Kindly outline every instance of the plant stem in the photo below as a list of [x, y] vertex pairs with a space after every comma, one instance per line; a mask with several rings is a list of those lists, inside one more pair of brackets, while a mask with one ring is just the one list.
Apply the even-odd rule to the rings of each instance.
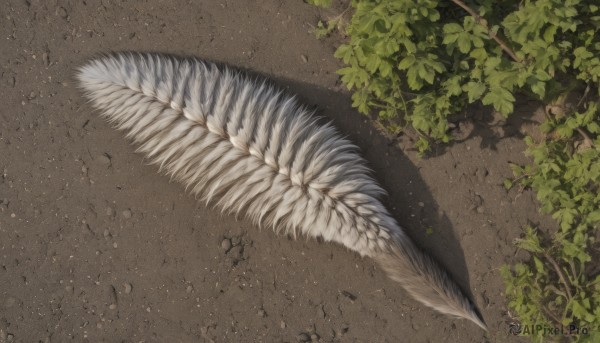
[[521, 62], [521, 59], [518, 58], [513, 50], [496, 34], [491, 32], [487, 25], [481, 21], [482, 18], [471, 8], [462, 1], [460, 0], [452, 0], [455, 4], [462, 8], [467, 12], [473, 17], [475, 18], [477, 23], [484, 27], [488, 33], [489, 36], [496, 41], [503, 50], [516, 62]]
[[588, 83], [584, 92], [584, 93], [578, 102], [577, 107], [576, 105], [576, 110], [579, 109], [579, 108], [588, 95], [590, 90], [590, 84]]
[[522, 179], [527, 178], [532, 176], [532, 174], [529, 174], [525, 173], [513, 179], [512, 182], [513, 184], [521, 180]]
[[557, 326], [559, 326], [561, 325], [561, 321], [548, 309], [543, 305], [540, 305], [543, 311], [549, 317], [554, 321]]
[[572, 297], [571, 289], [570, 288], [567, 282], [565, 277], [556, 261], [547, 253], [544, 253], [544, 255], [548, 261], [552, 264], [555, 270], [558, 275], [561, 282], [564, 285], [568, 299], [569, 303], [571, 301]]
[[585, 142], [591, 147], [595, 147], [595, 145], [593, 141], [589, 136], [581, 127], [576, 127], [577, 130], [581, 135], [584, 139]]

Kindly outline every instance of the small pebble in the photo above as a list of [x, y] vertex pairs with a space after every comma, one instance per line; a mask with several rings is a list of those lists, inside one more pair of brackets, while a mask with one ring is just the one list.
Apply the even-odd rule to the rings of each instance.
[[97, 326], [98, 329], [101, 329], [103, 325], [102, 324], [101, 322], [98, 322], [96, 326]]
[[57, 10], [58, 15], [62, 18], [67, 18], [68, 14], [65, 8], [63, 7], [59, 7]]
[[117, 305], [113, 303], [113, 305], [112, 303], [109, 307], [110, 310], [115, 310], [117, 307]]
[[151, 312], [151, 308], [149, 307], [147, 307], [146, 310], [146, 312], [150, 313]]
[[477, 212], [481, 214], [483, 214], [485, 212], [485, 208], [482, 206], [478, 206], [476, 209]]
[[324, 306], [319, 306], [317, 310], [317, 313], [318, 317], [323, 318], [325, 318], [326, 315], [324, 310], [323, 307]]
[[242, 257], [242, 247], [240, 246], [235, 246], [230, 249], [229, 249], [228, 253], [232, 258], [237, 259], [241, 259]]
[[358, 298], [355, 295], [345, 290], [344, 290], [340, 293], [352, 301], [354, 301]]
[[131, 210], [127, 209], [122, 212], [122, 216], [126, 219], [130, 219], [132, 217], [132, 213]]
[[193, 289], [193, 286], [192, 285], [188, 285], [186, 288], [186, 292], [189, 293], [191, 293]]
[[281, 329], [285, 329], [286, 327], [286, 323], [283, 321], [280, 322], [280, 327]]
[[422, 202], [418, 202], [418, 206], [420, 207], [424, 207], [424, 203]]
[[92, 231], [89, 225], [90, 224], [84, 223], [82, 223], [81, 228], [83, 232], [90, 232]]
[[240, 244], [241, 242], [241, 236], [234, 236], [231, 238], [231, 242], [233, 246], [236, 246]]
[[227, 252], [231, 249], [232, 245], [231, 240], [227, 238], [226, 238], [222, 240], [221, 244], [221, 248], [226, 252]]
[[266, 311], [263, 309], [262, 309], [258, 311], [257, 315], [262, 318], [266, 317]]
[[110, 208], [112, 207], [107, 207], [106, 210], [106, 215], [110, 217], [114, 215], [114, 209]]
[[11, 218], [15, 218], [16, 216], [16, 214], [15, 213], [11, 213], [10, 217], [11, 215]]
[[297, 337], [296, 340], [299, 342], [310, 342], [311, 340], [310, 336], [308, 334], [304, 333], [300, 333]]
[[103, 233], [104, 238], [105, 237], [109, 237], [110, 235], [110, 233], [108, 229], [105, 229]]
[[320, 338], [318, 334], [314, 333], [312, 334], [311, 335], [311, 339], [314, 343], [315, 342], [319, 341]]
[[103, 154], [102, 155], [98, 155], [96, 159], [101, 165], [109, 166], [111, 164], [111, 160], [107, 155]]
[[338, 331], [337, 329], [336, 336], [337, 337], [341, 337], [346, 333], [348, 332], [349, 328], [345, 326], [343, 327], [341, 327]]
[[85, 174], [87, 173], [88, 169], [86, 166], [82, 166], [81, 171]]
[[113, 242], [113, 248], [117, 248], [118, 246], [117, 242]]
[[303, 62], [303, 63], [307, 63], [308, 61], [308, 59], [306, 55], [302, 54], [301, 56], [300, 54], [300, 57]]
[[484, 168], [480, 168], [482, 169], [477, 169], [475, 174], [479, 182], [484, 182], [487, 175], [488, 175], [488, 171]]
[[481, 293], [480, 293], [478, 297], [478, 301], [479, 305], [482, 305], [487, 308], [489, 305], [489, 299], [485, 294], [485, 292]]
[[74, 286], [69, 285], [65, 287], [65, 290], [69, 293], [73, 293], [74, 288], [72, 287]]
[[125, 294], [130, 294], [132, 290], [132, 285], [129, 283], [124, 283], [124, 290]]

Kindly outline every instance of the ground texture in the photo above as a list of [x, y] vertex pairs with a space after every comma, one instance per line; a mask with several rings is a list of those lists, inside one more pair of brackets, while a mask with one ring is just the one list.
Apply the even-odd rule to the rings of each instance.
[[[510, 175], [509, 162], [525, 163], [521, 138], [535, 106], [521, 103], [522, 113], [509, 123], [481, 109], [461, 118], [454, 131], [456, 142], [426, 159], [419, 159], [411, 149], [410, 136], [392, 139], [381, 134], [372, 123], [350, 107], [349, 93], [341, 86], [335, 71], [342, 65], [331, 56], [341, 36], [318, 41], [310, 31], [320, 17], [329, 15], [300, 1], [252, 0], [207, 1], [115, 0], [7, 0], [0, 2], [0, 92], [3, 101], [0, 111], [0, 342], [283, 342], [305, 341], [380, 342], [520, 342], [508, 334], [509, 314], [498, 267], [521, 257], [511, 243], [526, 223], [548, 225], [550, 221], [538, 215], [532, 193], [502, 190], [501, 181]], [[372, 262], [340, 247], [311, 240], [282, 237], [204, 207], [137, 155], [121, 134], [102, 121], [82, 97], [73, 81], [74, 69], [102, 52], [127, 50], [161, 52], [202, 58], [226, 64], [269, 78], [315, 108], [360, 147], [382, 185], [390, 194], [385, 203], [413, 238], [445, 266], [474, 299], [491, 329], [487, 335], [471, 323], [442, 316], [412, 300]]]

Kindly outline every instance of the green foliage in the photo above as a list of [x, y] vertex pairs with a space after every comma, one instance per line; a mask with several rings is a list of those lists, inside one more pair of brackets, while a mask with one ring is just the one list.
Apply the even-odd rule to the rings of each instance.
[[[554, 234], [525, 227], [524, 236], [516, 241], [518, 247], [531, 253], [531, 261], [502, 269], [511, 307], [523, 324], [553, 327], [572, 324], [589, 329], [589, 333], [569, 336], [576, 341], [600, 341], [600, 277], [594, 266], [592, 251], [597, 250], [596, 238], [600, 221], [600, 35], [600, 4], [595, 0], [474, 0], [470, 1], [408, 0], [352, 0], [353, 15], [349, 24], [342, 26], [349, 39], [334, 52], [346, 65], [338, 71], [342, 81], [352, 93], [352, 105], [365, 114], [376, 114], [379, 121], [391, 131], [399, 131], [408, 124], [421, 136], [414, 146], [423, 154], [432, 144], [450, 141], [448, 118], [473, 103], [488, 105], [507, 117], [514, 111], [515, 95], [520, 92], [548, 104], [547, 121], [540, 126], [544, 138], [538, 141], [527, 138], [527, 152], [532, 158], [532, 164], [524, 167], [513, 165], [514, 179], [504, 181], [504, 187], [533, 188], [543, 210], [558, 221], [560, 229]], [[561, 338], [543, 337], [543, 331], [530, 333], [536, 341]], [[321, 27], [327, 35], [338, 25], [334, 22]], [[579, 95], [572, 105], [566, 100]]]
[[320, 39], [327, 36], [336, 30], [341, 30], [346, 22], [343, 19], [343, 14], [334, 18], [328, 20], [324, 22], [319, 20], [316, 27], [314, 27], [312, 31], [318, 39]]
[[[504, 115], [513, 113], [516, 92], [526, 92], [546, 102], [574, 87], [561, 81], [574, 75], [581, 84], [597, 83], [600, 69], [600, 42], [594, 39], [600, 30], [600, 10], [592, 1], [570, 0], [504, 1], [499, 4], [490, 0], [480, 0], [474, 10], [479, 17], [473, 17], [453, 2], [432, 0], [353, 0], [354, 15], [345, 32], [351, 39], [337, 49], [335, 56], [343, 60], [347, 66], [338, 71], [344, 84], [353, 92], [353, 105], [364, 114], [376, 112], [380, 121], [393, 132], [408, 123], [423, 137], [417, 146], [424, 153], [432, 142], [449, 142], [447, 117], [460, 111], [468, 104], [476, 102], [492, 106]], [[334, 26], [327, 24], [318, 34], [329, 33]]]
[[[578, 340], [592, 342], [600, 338], [600, 331], [600, 275], [589, 275], [593, 262], [591, 252], [595, 243], [594, 237], [600, 226], [600, 132], [597, 103], [589, 102], [583, 112], [548, 120], [543, 127], [548, 137], [541, 142], [535, 142], [530, 137], [526, 137], [527, 153], [533, 158], [533, 164], [525, 167], [512, 166], [516, 180], [504, 180], [507, 189], [518, 183], [522, 187], [530, 187], [535, 191], [543, 211], [552, 215], [559, 225], [559, 231], [543, 240], [542, 235], [530, 227], [526, 228], [524, 236], [515, 242], [518, 247], [531, 253], [532, 261], [528, 264], [519, 263], [511, 269], [505, 265], [502, 271], [510, 300], [509, 306], [515, 310], [523, 323], [553, 327], [573, 325], [590, 330], [589, 335], [573, 336]], [[543, 341], [543, 332], [533, 332], [535, 340]], [[592, 134], [596, 137], [593, 141], [587, 133], [581, 138], [580, 131]]]
[[307, 3], [320, 7], [330, 7], [331, 5], [331, 1], [333, 0], [306, 0]]

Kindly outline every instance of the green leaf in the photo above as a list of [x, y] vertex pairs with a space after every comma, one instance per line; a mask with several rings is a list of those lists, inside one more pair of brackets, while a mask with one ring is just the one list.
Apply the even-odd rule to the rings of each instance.
[[483, 48], [475, 48], [477, 49], [473, 49], [470, 53], [470, 56], [480, 62], [484, 62], [485, 60], [488, 56], [488, 52]]
[[543, 251], [540, 240], [536, 233], [534, 229], [530, 227], [525, 227], [525, 237], [515, 240], [515, 244], [520, 248], [524, 249], [530, 252], [539, 253]]
[[320, 7], [322, 7], [326, 8], [331, 6], [331, 0], [307, 0], [307, 3]]
[[409, 68], [415, 63], [416, 59], [417, 58], [413, 55], [409, 55], [402, 59], [398, 66], [399, 69], [401, 70], [405, 70]]
[[513, 104], [515, 100], [514, 96], [507, 89], [500, 87], [491, 89], [483, 98], [481, 102], [485, 105], [493, 105], [496, 110], [505, 115], [507, 115], [513, 112]]
[[443, 32], [446, 34], [450, 34], [455, 33], [464, 32], [464, 30], [462, 26], [456, 23], [448, 23], [450, 24], [445, 24], [443, 27]]
[[472, 40], [471, 42], [471, 37], [468, 33], [464, 33], [459, 35], [457, 41], [460, 53], [467, 54], [471, 50], [471, 46]]
[[450, 78], [445, 82], [444, 87], [445, 87], [447, 91], [449, 96], [457, 96], [461, 94], [462, 92], [462, 88], [460, 84], [461, 77], [459, 76], [455, 76], [451, 78]]
[[473, 103], [477, 100], [481, 99], [481, 97], [486, 90], [486, 86], [483, 83], [479, 82], [468, 82], [464, 87], [463, 85], [463, 90], [467, 92], [468, 96], [468, 99], [469, 103]]

